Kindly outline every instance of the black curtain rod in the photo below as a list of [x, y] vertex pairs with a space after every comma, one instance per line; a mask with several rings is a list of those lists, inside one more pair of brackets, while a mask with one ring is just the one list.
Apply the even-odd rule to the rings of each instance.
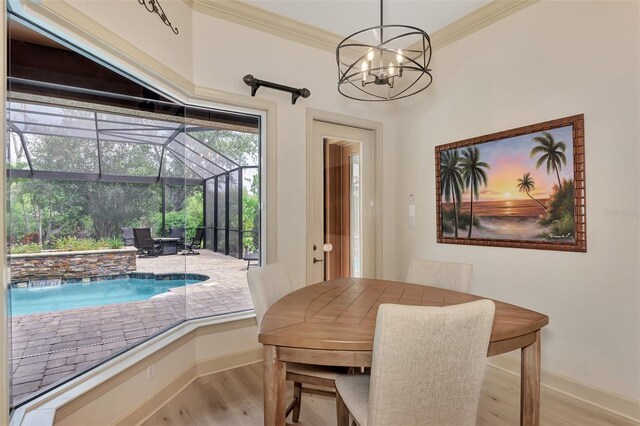
[[296, 105], [295, 104], [299, 97], [308, 98], [311, 94], [309, 90], [305, 88], [296, 88], [279, 84], [272, 82], [256, 79], [253, 75], [247, 74], [242, 78], [246, 85], [251, 87], [251, 96], [254, 97], [258, 89], [263, 86], [266, 87], [291, 93], [292, 95], [292, 104]]

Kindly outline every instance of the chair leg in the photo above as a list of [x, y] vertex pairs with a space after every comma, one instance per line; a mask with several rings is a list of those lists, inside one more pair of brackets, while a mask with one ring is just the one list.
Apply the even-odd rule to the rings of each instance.
[[294, 382], [294, 390], [293, 395], [296, 401], [293, 409], [292, 420], [297, 423], [299, 419], [301, 407], [302, 391], [302, 383], [298, 382]]
[[349, 411], [341, 397], [338, 391], [336, 389], [336, 399], [337, 421], [337, 426], [349, 426]]

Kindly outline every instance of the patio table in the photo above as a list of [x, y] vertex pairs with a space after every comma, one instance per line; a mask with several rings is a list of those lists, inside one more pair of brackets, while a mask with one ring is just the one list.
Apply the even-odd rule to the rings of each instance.
[[178, 253], [178, 246], [179, 238], [156, 238], [154, 241], [161, 244], [161, 255], [170, 255]]

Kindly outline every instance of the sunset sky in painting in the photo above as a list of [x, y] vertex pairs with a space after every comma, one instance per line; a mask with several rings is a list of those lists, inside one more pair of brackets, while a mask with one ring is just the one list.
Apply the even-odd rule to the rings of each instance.
[[[553, 185], [558, 182], [554, 171], [551, 175], [546, 172], [546, 163], [536, 170], [536, 163], [540, 154], [530, 158], [531, 149], [538, 144], [532, 141], [534, 137], [539, 136], [543, 132], [541, 132], [475, 145], [480, 150], [480, 160], [488, 163], [492, 168], [487, 170], [488, 180], [488, 186], [481, 188], [479, 201], [514, 200], [527, 198], [526, 193], [520, 193], [517, 187], [518, 181], [526, 172], [530, 172], [535, 184], [535, 189], [530, 194], [535, 198], [548, 198], [552, 190]], [[558, 128], [547, 131], [552, 134], [556, 142], [561, 141], [565, 142], [566, 146], [565, 154], [567, 158], [567, 165], [560, 170], [560, 179], [571, 178], [573, 175], [573, 161], [572, 126]], [[468, 201], [470, 196], [468, 190], [463, 196], [462, 201]]]

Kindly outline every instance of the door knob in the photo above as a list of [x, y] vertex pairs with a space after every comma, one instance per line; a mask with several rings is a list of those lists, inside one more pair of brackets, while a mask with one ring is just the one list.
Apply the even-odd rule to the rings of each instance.
[[323, 262], [324, 259], [316, 259], [314, 256], [313, 261], [314, 264], [321, 262]]

